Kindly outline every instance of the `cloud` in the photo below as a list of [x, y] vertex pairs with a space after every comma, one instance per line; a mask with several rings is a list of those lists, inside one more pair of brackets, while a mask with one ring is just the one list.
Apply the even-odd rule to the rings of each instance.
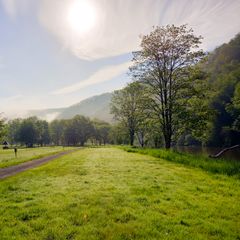
[[80, 36], [71, 31], [66, 23], [66, 14], [69, 4], [69, 0], [43, 0], [40, 13], [40, 20], [43, 25], [60, 40], [64, 47], [68, 49], [79, 58], [84, 59], [96, 59], [114, 56], [134, 51], [139, 47], [140, 42], [139, 35], [144, 34], [150, 31], [153, 25], [164, 25], [173, 23], [177, 25], [188, 23], [199, 34], [205, 37], [203, 48], [210, 49], [227, 41], [235, 35], [240, 30], [240, 21], [236, 21], [239, 18], [240, 0], [191, 0], [193, 1], [185, 0], [123, 0], [88, 0], [96, 7], [98, 14], [98, 21], [94, 29], [87, 34]]
[[23, 100], [23, 95], [17, 94], [19, 95], [8, 96], [10, 97], [3, 97], [5, 98], [0, 97], [0, 112], [3, 112], [5, 117], [14, 115], [14, 116], [18, 117], [22, 114], [15, 114], [18, 110], [19, 106], [21, 106], [20, 102]]
[[15, 17], [16, 15], [17, 10], [16, 1], [14, 0], [2, 0], [2, 4], [5, 10], [11, 17]]
[[1, 0], [4, 8], [8, 15], [13, 18], [16, 18], [19, 13], [22, 13], [26, 12], [31, 5], [31, 0]]
[[1, 103], [2, 101], [5, 105], [5, 102], [7, 104], [8, 103], [15, 102], [15, 101], [23, 98], [23, 95], [17, 94], [19, 95], [15, 95], [4, 98], [1, 99]]
[[42, 24], [53, 34], [58, 38], [65, 48], [70, 49], [78, 58], [90, 60], [114, 56], [130, 52], [136, 49], [139, 44], [139, 34], [146, 31], [153, 25], [158, 24], [159, 17], [159, 13], [153, 10], [159, 5], [159, 1], [153, 0], [141, 0], [140, 2], [135, 0], [113, 0], [88, 0], [95, 8], [97, 15], [97, 21], [95, 27], [87, 33], [80, 35], [73, 31], [69, 26], [67, 20], [67, 13], [69, 6], [69, 0], [51, 0], [53, 1], [43, 0], [39, 16]]
[[88, 78], [77, 83], [69, 86], [63, 87], [65, 88], [58, 89], [51, 93], [54, 95], [62, 95], [72, 93], [89, 86], [94, 85], [111, 80], [112, 79], [121, 75], [122, 74], [127, 73], [129, 66], [130, 66], [130, 62], [126, 62], [118, 65], [106, 66], [108, 67], [103, 68], [96, 72]]
[[210, 50], [232, 38], [240, 29], [239, 13], [240, 5], [240, 0], [191, 0], [125, 0], [86, 0], [95, 6], [97, 14], [97, 22], [94, 28], [88, 33], [81, 35], [74, 33], [67, 23], [67, 13], [69, 8], [69, 4], [76, 0], [43, 0], [39, 1], [25, 0], [2, 0], [6, 10], [11, 15], [16, 15], [24, 10], [29, 9], [30, 5], [37, 2], [37, 13], [40, 23], [62, 44], [64, 48], [69, 50], [76, 56], [82, 59], [91, 60], [115, 56], [130, 52], [138, 49], [140, 42], [139, 35], [144, 34], [150, 31], [153, 25], [164, 25], [173, 23], [177, 25], [188, 23], [197, 33], [205, 37], [203, 46], [205, 50]]

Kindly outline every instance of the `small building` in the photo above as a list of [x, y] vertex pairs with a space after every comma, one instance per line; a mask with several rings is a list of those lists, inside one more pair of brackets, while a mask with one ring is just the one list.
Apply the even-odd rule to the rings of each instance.
[[1, 144], [3, 145], [3, 149], [9, 149], [9, 143], [6, 141], [5, 141]]

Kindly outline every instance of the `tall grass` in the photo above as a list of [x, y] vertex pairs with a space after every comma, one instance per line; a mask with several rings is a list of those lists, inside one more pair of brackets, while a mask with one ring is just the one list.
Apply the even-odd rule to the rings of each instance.
[[190, 166], [193, 167], [200, 168], [209, 172], [213, 173], [224, 174], [230, 176], [236, 176], [240, 179], [240, 161], [232, 160], [219, 159], [215, 159], [203, 156], [190, 154], [188, 153], [182, 153], [172, 150], [158, 149], [140, 148], [126, 147], [127, 146], [121, 148], [128, 152], [138, 153], [152, 156], [158, 158], [165, 159], [165, 160]]

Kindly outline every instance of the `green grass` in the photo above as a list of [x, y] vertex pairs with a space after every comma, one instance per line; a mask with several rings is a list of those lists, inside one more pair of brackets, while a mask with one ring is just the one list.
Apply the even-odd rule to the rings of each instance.
[[128, 152], [134, 153], [138, 153], [152, 156], [158, 158], [164, 159], [173, 162], [182, 164], [193, 167], [200, 168], [204, 170], [212, 173], [223, 174], [231, 176], [235, 176], [240, 179], [240, 161], [223, 159], [216, 159], [198, 155], [194, 155], [186, 153], [182, 153], [171, 150], [159, 149], [138, 148], [126, 147], [119, 147], [122, 149]]
[[46, 240], [81, 239], [123, 239], [151, 240], [156, 239], [182, 239], [186, 240], [199, 239], [240, 239], [240, 206], [239, 202], [240, 196], [240, 180], [224, 175], [208, 173], [208, 172], [145, 155], [131, 153], [115, 148], [87, 148], [64, 156], [36, 169], [25, 172], [0, 182], [0, 232], [1, 240], [10, 239], [42, 239]]
[[0, 150], [0, 168], [8, 167], [11, 166], [28, 161], [50, 155], [63, 151], [65, 151], [72, 148], [66, 147], [62, 148], [64, 147], [58, 146], [60, 147], [50, 147], [30, 148], [26, 148], [18, 149], [17, 155], [17, 159], [15, 156], [14, 150], [12, 149], [5, 150], [1, 149]]

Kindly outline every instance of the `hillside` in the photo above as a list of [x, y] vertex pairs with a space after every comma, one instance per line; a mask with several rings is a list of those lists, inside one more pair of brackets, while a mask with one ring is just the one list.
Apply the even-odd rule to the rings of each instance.
[[110, 113], [110, 107], [109, 105], [111, 100], [112, 94], [113, 93], [105, 93], [103, 94], [91, 97], [81, 101], [78, 103], [73, 105], [66, 108], [47, 109], [41, 110], [35, 110], [29, 111], [27, 115], [30, 116], [36, 116], [42, 119], [45, 119], [50, 121], [56, 119], [68, 119], [73, 117], [78, 114], [86, 116], [92, 118], [97, 118], [97, 119], [105, 121], [110, 122], [112, 121], [112, 117]]
[[238, 102], [240, 98], [238, 89], [240, 89], [240, 33], [228, 43], [222, 45], [216, 49], [210, 54], [207, 62], [205, 68], [208, 74], [209, 89], [212, 89], [211, 98], [212, 99], [210, 104], [211, 108], [215, 110], [216, 114], [215, 118], [212, 124], [213, 126], [208, 144], [212, 146], [229, 146], [234, 145], [239, 143], [240, 135], [240, 109], [237, 102]]

